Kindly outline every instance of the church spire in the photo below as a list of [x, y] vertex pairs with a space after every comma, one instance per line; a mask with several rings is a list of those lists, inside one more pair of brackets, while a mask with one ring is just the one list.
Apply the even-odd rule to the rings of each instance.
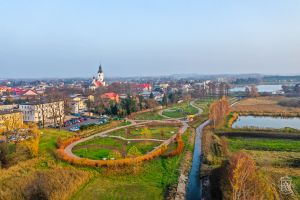
[[98, 73], [103, 73], [101, 63], [99, 67]]

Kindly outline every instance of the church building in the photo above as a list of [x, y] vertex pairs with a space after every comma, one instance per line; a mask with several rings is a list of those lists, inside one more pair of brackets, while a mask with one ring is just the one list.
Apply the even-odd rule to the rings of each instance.
[[101, 64], [100, 64], [98, 72], [97, 78], [93, 77], [92, 84], [90, 85], [90, 89], [93, 89], [94, 90], [100, 87], [101, 87], [105, 86], [104, 75]]

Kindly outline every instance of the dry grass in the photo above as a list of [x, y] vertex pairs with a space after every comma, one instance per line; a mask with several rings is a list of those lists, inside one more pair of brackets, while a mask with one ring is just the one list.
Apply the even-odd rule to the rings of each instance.
[[285, 166], [289, 166], [293, 164], [292, 160], [296, 160], [300, 158], [300, 152], [296, 152], [278, 151], [268, 151], [250, 150], [244, 150], [253, 157], [259, 166], [281, 166], [281, 167]]
[[237, 112], [244, 115], [263, 115], [282, 116], [299, 116], [300, 110], [300, 108], [288, 107], [286, 107], [278, 105], [278, 102], [284, 100], [289, 99], [286, 97], [278, 96], [276, 97], [268, 97], [248, 98], [240, 101], [233, 106], [232, 109], [233, 112]]
[[[21, 163], [7, 169], [0, 169], [0, 200], [12, 200], [19, 199], [17, 200], [30, 199], [38, 199], [61, 200], [69, 199], [70, 197], [80, 186], [82, 184], [88, 180], [90, 176], [88, 172], [76, 169], [73, 167], [62, 167], [58, 165], [54, 162], [48, 163], [43, 163], [43, 160], [39, 159], [33, 159]], [[41, 167], [41, 163], [46, 166]]]

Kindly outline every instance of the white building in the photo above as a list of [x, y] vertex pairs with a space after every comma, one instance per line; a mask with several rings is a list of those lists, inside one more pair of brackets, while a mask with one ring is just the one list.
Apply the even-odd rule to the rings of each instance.
[[68, 106], [70, 108], [70, 112], [74, 114], [82, 113], [83, 112], [87, 111], [87, 106], [86, 101], [89, 99], [85, 98], [84, 98], [80, 95], [76, 96], [71, 96], [71, 100], [69, 101]]
[[36, 123], [40, 125], [44, 125], [46, 126], [53, 125], [57, 126], [59, 124], [63, 125], [64, 119], [64, 102], [62, 101], [56, 101], [50, 102], [45, 101], [41, 102], [33, 102], [22, 104], [19, 105], [19, 109], [23, 112], [23, 118], [24, 122], [31, 122]]

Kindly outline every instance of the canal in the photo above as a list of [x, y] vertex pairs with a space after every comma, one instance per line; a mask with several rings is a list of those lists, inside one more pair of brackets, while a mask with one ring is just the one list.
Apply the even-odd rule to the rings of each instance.
[[202, 182], [203, 182], [200, 178], [200, 173], [202, 160], [201, 153], [202, 155], [201, 146], [202, 131], [205, 126], [209, 124], [209, 121], [206, 121], [198, 127], [197, 127], [196, 131], [196, 135], [195, 142], [193, 158], [191, 170], [189, 176], [186, 192], [186, 199], [189, 200], [199, 200], [204, 198], [202, 198], [203, 190], [203, 186]]

